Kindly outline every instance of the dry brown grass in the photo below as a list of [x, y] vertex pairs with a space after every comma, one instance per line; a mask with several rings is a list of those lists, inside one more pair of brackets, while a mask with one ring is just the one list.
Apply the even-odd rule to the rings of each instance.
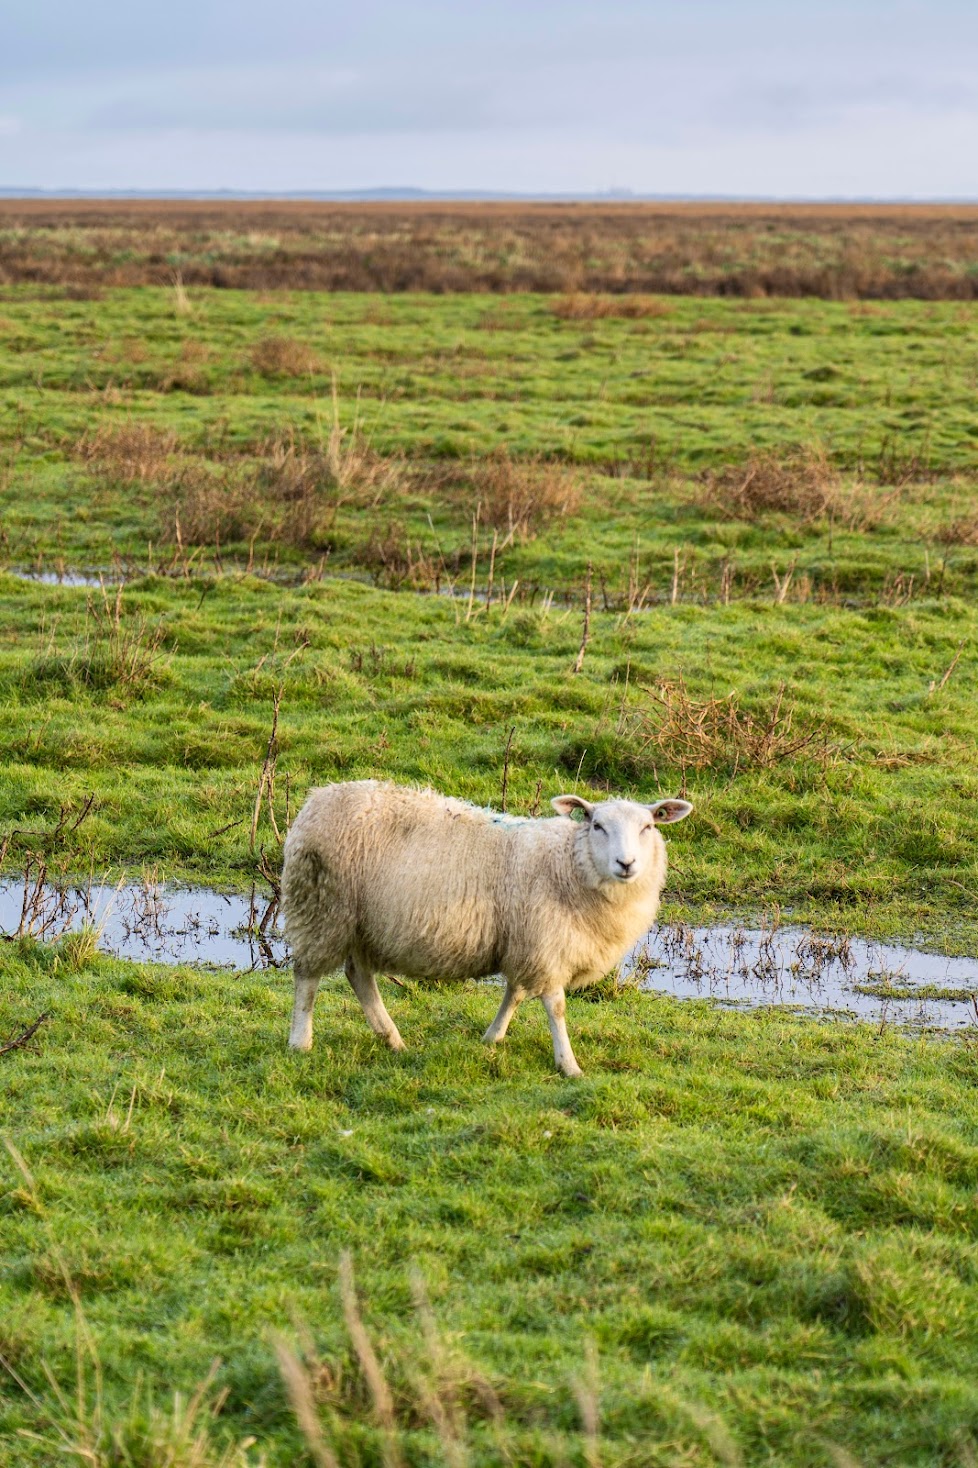
[[503, 448], [483, 459], [442, 467], [429, 472], [427, 482], [432, 491], [451, 500], [467, 513], [478, 518], [479, 523], [502, 533], [500, 550], [515, 539], [526, 542], [555, 520], [577, 513], [582, 494], [579, 474], [565, 466], [538, 459], [513, 460]]
[[842, 753], [823, 722], [800, 719], [793, 704], [786, 701], [785, 686], [781, 685], [770, 702], [756, 711], [743, 707], [736, 693], [699, 700], [692, 697], [682, 676], [673, 681], [663, 680], [644, 690], [645, 705], [622, 712], [616, 734], [632, 746], [630, 757], [637, 765], [658, 760], [685, 771], [722, 770], [735, 774], [742, 769], [765, 769], [806, 755], [823, 761]]
[[83, 436], [76, 447], [77, 455], [95, 471], [117, 482], [125, 484], [144, 483], [161, 480], [169, 473], [171, 459], [179, 447], [176, 435], [147, 424], [128, 422], [120, 425], [103, 426]]
[[708, 514], [752, 522], [771, 515], [781, 515], [806, 524], [826, 518], [848, 530], [869, 531], [878, 527], [901, 494], [902, 484], [885, 493], [879, 487], [858, 481], [845, 482], [822, 446], [808, 445], [783, 453], [756, 449], [745, 462], [707, 471], [697, 498], [699, 508]]
[[782, 514], [806, 521], [818, 519], [830, 511], [838, 498], [839, 477], [822, 448], [803, 446], [784, 456], [770, 451], [756, 451], [741, 465], [727, 465], [707, 472], [705, 479], [704, 508], [730, 518], [750, 520], [769, 514]]
[[973, 512], [956, 519], [940, 529], [936, 532], [935, 539], [944, 545], [978, 546], [978, 512]]
[[641, 319], [669, 315], [673, 308], [669, 303], [658, 298], [633, 294], [601, 295], [579, 292], [559, 297], [551, 305], [553, 314], [564, 320], [589, 321], [608, 318]]
[[182, 287], [377, 291], [543, 291], [589, 295], [815, 296], [830, 299], [976, 299], [978, 279], [973, 269], [978, 235], [978, 208], [971, 206], [814, 205], [635, 203], [566, 204], [224, 201], [22, 200], [0, 200], [0, 226], [5, 232], [0, 285], [22, 282], [89, 296], [101, 286], [151, 284], [166, 288], [177, 299], [167, 257], [180, 253]]
[[317, 353], [306, 344], [293, 337], [281, 335], [267, 335], [257, 340], [250, 353], [249, 359], [253, 368], [263, 376], [270, 378], [283, 376], [300, 377], [321, 371], [322, 365]]
[[162, 529], [165, 537], [189, 546], [223, 545], [269, 539], [300, 549], [327, 549], [339, 514], [343, 506], [374, 507], [397, 498], [405, 481], [401, 461], [376, 454], [356, 429], [346, 435], [336, 424], [323, 445], [307, 449], [290, 437], [273, 439], [264, 444], [257, 464], [211, 468], [199, 462], [188, 465], [163, 485]]
[[65, 652], [57, 647], [56, 631], [49, 634], [43, 651], [29, 667], [27, 677], [31, 684], [58, 684], [69, 690], [81, 687], [125, 699], [138, 698], [159, 685], [167, 676], [164, 652], [166, 629], [162, 621], [151, 622], [141, 614], [129, 615], [124, 606], [123, 587], [120, 583], [112, 596], [104, 586], [88, 598], [84, 630]]

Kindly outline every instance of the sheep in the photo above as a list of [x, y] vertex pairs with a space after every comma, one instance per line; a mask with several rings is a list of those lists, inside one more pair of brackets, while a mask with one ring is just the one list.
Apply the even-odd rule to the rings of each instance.
[[551, 800], [558, 817], [526, 818], [494, 812], [433, 792], [365, 779], [312, 789], [285, 841], [282, 893], [286, 932], [294, 957], [295, 996], [289, 1044], [299, 1051], [312, 1049], [312, 1009], [322, 975], [343, 967], [371, 1028], [396, 1052], [405, 1045], [381, 998], [374, 975], [379, 968], [418, 979], [457, 980], [502, 974], [507, 982], [503, 1000], [483, 1039], [491, 1045], [503, 1040], [518, 1005], [527, 997], [540, 997], [548, 1018], [557, 1068], [568, 1078], [581, 1075], [565, 1026], [565, 992], [594, 983], [610, 970], [654, 922], [666, 873], [666, 846], [656, 827], [686, 818], [693, 808], [685, 799], [662, 799], [649, 806], [621, 799], [594, 804], [568, 793]]

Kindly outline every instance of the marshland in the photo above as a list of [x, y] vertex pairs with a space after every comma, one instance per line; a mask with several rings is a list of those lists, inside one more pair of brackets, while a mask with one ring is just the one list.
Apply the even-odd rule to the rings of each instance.
[[[978, 322], [970, 295], [976, 233], [968, 210], [832, 216], [830, 211], [433, 211], [4, 206], [0, 250], [0, 819], [5, 937], [0, 949], [0, 1427], [16, 1464], [331, 1464], [922, 1464], [968, 1462], [978, 1449], [978, 1217], [976, 798]], [[311, 1055], [285, 1052], [291, 981], [274, 914], [282, 839], [309, 786], [367, 776], [421, 784], [520, 814], [542, 814], [559, 791], [692, 800], [695, 816], [672, 830], [661, 934], [618, 975], [569, 1003], [583, 1081], [551, 1074], [544, 1016], [522, 1013], [497, 1053], [477, 1045], [499, 998], [492, 986], [381, 985], [409, 1050], [395, 1057], [376, 1046], [342, 977], [323, 985]], [[210, 951], [207, 907], [166, 926], [167, 894], [200, 887], [234, 910]], [[850, 983], [851, 1003], [799, 1001], [804, 977]], [[723, 985], [744, 970], [766, 1002], [731, 1006]], [[754, 277], [780, 229], [782, 275]]]

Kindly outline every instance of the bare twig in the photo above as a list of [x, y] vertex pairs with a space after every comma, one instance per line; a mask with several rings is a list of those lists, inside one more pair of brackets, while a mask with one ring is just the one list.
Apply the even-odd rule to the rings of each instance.
[[505, 749], [501, 785], [501, 811], [505, 813], [507, 808], [507, 802], [509, 767], [511, 747], [515, 731], [515, 725], [510, 729]]
[[952, 660], [943, 675], [939, 681], [931, 681], [929, 687], [928, 694], [932, 694], [943, 689], [947, 683], [955, 669], [959, 661], [965, 646], [965, 639], [962, 639]]
[[44, 1012], [20, 1035], [15, 1038], [0, 1045], [0, 1055], [5, 1054], [18, 1049], [25, 1048], [41, 1026], [49, 1017], [48, 1013]]
[[240, 825], [244, 823], [246, 817], [242, 817], [224, 826], [206, 834], [205, 839], [213, 839], [224, 834]]

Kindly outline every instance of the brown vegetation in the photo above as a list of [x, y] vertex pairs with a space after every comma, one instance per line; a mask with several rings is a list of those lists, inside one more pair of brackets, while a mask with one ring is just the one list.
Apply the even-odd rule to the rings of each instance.
[[581, 492], [579, 477], [565, 466], [535, 459], [514, 461], [504, 449], [485, 458], [458, 465], [448, 465], [428, 473], [427, 479], [431, 488], [460, 504], [482, 524], [503, 533], [501, 548], [517, 538], [525, 542], [554, 520], [575, 513], [580, 506]]
[[167, 474], [172, 456], [177, 450], [177, 435], [145, 423], [127, 422], [117, 426], [103, 426], [83, 436], [77, 445], [77, 453], [93, 470], [119, 483], [128, 484], [158, 481]]
[[831, 742], [826, 726], [820, 722], [805, 724], [797, 718], [794, 706], [786, 702], [783, 684], [770, 704], [755, 713], [741, 705], [736, 693], [699, 700], [692, 698], [681, 675], [676, 681], [663, 681], [645, 691], [648, 700], [643, 707], [623, 715], [617, 731], [633, 745], [633, 759], [638, 763], [655, 755], [682, 771], [764, 769], [805, 755], [823, 758], [839, 752]]
[[637, 319], [667, 315], [672, 309], [669, 303], [656, 297], [635, 294], [601, 295], [577, 292], [554, 300], [551, 308], [555, 316], [565, 320], [585, 321], [609, 318]]
[[900, 488], [888, 494], [861, 483], [845, 483], [821, 445], [806, 445], [782, 454], [770, 451], [755, 450], [745, 462], [707, 471], [699, 500], [702, 510], [727, 518], [754, 521], [770, 514], [781, 514], [806, 524], [827, 517], [848, 529], [868, 530], [877, 527]]
[[579, 297], [664, 294], [894, 299], [907, 297], [972, 300], [978, 297], [978, 207], [966, 206], [607, 203], [601, 204], [256, 202], [252, 201], [0, 200], [0, 283], [57, 286], [76, 297], [108, 285], [155, 284], [176, 291], [169, 260], [178, 254], [182, 261], [174, 310], [195, 286], [399, 292], [404, 290], [562, 293], [569, 314], [610, 309], [577, 303]]
[[326, 549], [340, 509], [346, 504], [372, 508], [400, 491], [402, 480], [401, 462], [375, 453], [356, 430], [346, 436], [336, 425], [324, 445], [306, 450], [289, 437], [266, 443], [257, 464], [231, 465], [212, 470], [200, 463], [189, 464], [161, 486], [163, 495], [162, 530], [164, 537], [185, 545], [202, 546], [252, 542], [259, 537], [302, 549]]
[[947, 545], [978, 546], [978, 513], [974, 512], [957, 519], [940, 529], [937, 533], [935, 538], [941, 543]]
[[281, 335], [266, 335], [257, 341], [250, 354], [251, 365], [264, 377], [284, 376], [299, 377], [321, 370], [321, 364], [317, 355], [309, 346], [294, 338]]

